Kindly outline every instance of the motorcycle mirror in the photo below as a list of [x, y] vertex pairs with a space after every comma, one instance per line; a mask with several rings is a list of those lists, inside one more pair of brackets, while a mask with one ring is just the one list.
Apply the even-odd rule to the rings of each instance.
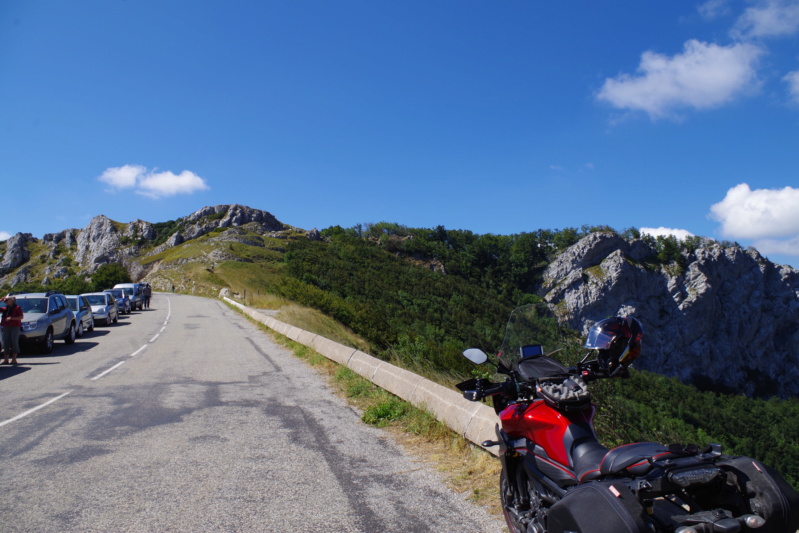
[[480, 365], [484, 363], [488, 360], [488, 356], [481, 350], [477, 348], [471, 348], [464, 351], [463, 355], [472, 362], [478, 365]]

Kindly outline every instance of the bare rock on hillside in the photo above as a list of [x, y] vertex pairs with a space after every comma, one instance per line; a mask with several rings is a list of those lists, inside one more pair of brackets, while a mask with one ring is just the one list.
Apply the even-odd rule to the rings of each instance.
[[799, 393], [799, 271], [771, 263], [756, 252], [711, 243], [685, 256], [685, 268], [653, 262], [653, 251], [642, 241], [629, 242], [614, 234], [592, 234], [571, 247], [553, 262], [546, 271], [542, 293], [558, 314], [567, 319], [571, 326], [585, 334], [596, 321], [615, 314], [636, 316], [645, 327], [644, 348], [636, 366], [708, 387], [760, 396], [775, 394], [785, 397]]
[[77, 234], [77, 249], [75, 253], [75, 260], [92, 272], [98, 267], [103, 264], [120, 261], [121, 255], [119, 250], [121, 246], [120, 236], [114, 223], [104, 215], [98, 215], [92, 219], [88, 225]]
[[152, 224], [148, 222], [137, 219], [127, 224], [122, 233], [122, 236], [132, 240], [137, 243], [139, 240], [150, 241], [156, 237], [156, 232]]
[[238, 227], [253, 223], [257, 224], [260, 229], [259, 233], [283, 230], [287, 227], [267, 212], [235, 204], [233, 205], [221, 205], [205, 207], [185, 218], [186, 227], [183, 232], [185, 240], [191, 240], [219, 228]]
[[28, 248], [29, 244], [38, 241], [29, 233], [18, 233], [6, 240], [6, 250], [0, 263], [0, 275], [4, 275], [9, 272], [18, 268], [30, 260], [30, 254]]
[[26, 265], [24, 265], [14, 274], [8, 282], [12, 288], [18, 284], [27, 282], [31, 280], [29, 267]]
[[65, 230], [58, 233], [45, 234], [42, 239], [43, 243], [50, 245], [54, 247], [60, 244], [61, 245], [68, 249], [75, 247], [77, 242], [76, 237], [77, 230], [71, 229]]
[[262, 238], [256, 236], [248, 235], [247, 231], [237, 227], [235, 228], [231, 228], [225, 231], [213, 238], [213, 241], [220, 242], [235, 242], [247, 245], [259, 247], [265, 247], [264, 242]]

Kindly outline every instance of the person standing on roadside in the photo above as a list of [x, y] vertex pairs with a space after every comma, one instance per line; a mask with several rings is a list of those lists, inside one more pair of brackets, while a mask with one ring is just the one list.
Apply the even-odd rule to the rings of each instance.
[[[20, 352], [19, 347], [19, 337], [22, 319], [23, 319], [23, 312], [20, 306], [16, 304], [16, 298], [13, 296], [8, 296], [2, 300], [7, 304], [2, 313], [2, 317], [0, 320], [0, 326], [2, 326], [2, 339], [5, 359], [4, 364], [17, 364], [17, 356]], [[11, 361], [8, 360], [10, 355]]]
[[149, 310], [150, 304], [151, 292], [151, 288], [149, 284], [146, 284], [143, 290], [144, 306], [144, 308], [148, 308]]

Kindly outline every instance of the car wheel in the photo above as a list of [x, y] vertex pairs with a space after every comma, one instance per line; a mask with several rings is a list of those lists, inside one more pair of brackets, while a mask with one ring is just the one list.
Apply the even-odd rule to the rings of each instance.
[[76, 337], [81, 337], [85, 334], [84, 333], [83, 321], [82, 320], [78, 322], [77, 327], [76, 333]]
[[94, 330], [94, 320], [93, 317], [88, 328], [88, 331], [93, 332]]
[[118, 318], [119, 320], [118, 314], [115, 314], [113, 318], [113, 322], [114, 324], [118, 323]]
[[54, 345], [54, 340], [52, 328], [48, 328], [42, 340], [41, 339], [40, 349], [42, 353], [47, 354], [51, 353], [53, 349]]
[[72, 344], [75, 342], [76, 338], [76, 329], [75, 324], [74, 322], [70, 324], [70, 326], [69, 331], [67, 335], [64, 339], [65, 343], [68, 344]]

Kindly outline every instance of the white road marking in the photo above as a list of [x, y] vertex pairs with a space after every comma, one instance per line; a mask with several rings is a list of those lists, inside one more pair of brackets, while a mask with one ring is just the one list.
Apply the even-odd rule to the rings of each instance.
[[0, 422], [0, 427], [20, 419], [62, 398], [71, 393], [73, 391], [68, 391], [46, 402], [23, 413], [5, 421]]
[[[0, 422], [0, 427], [22, 418], [61, 399], [73, 391], [68, 391], [40, 405], [10, 419]], [[154, 336], [150, 341], [131, 354], [129, 357], [134, 357], [143, 351], [153, 342], [154, 342], [165, 329], [171, 315], [171, 301], [167, 297], [168, 309], [167, 317], [159, 333]], [[122, 361], [94, 377], [90, 380], [96, 380], [104, 376], [122, 365], [126, 361]]]
[[[168, 308], [168, 314], [166, 319], [162, 327], [159, 332], [155, 336], [151, 338], [149, 342], [141, 347], [137, 351], [130, 355], [130, 357], [134, 357], [140, 353], [156, 340], [165, 329], [171, 315], [171, 301], [167, 298]], [[123, 361], [105, 371], [97, 376], [90, 379], [96, 380], [102, 377], [120, 366], [125, 361]]]
[[146, 344], [144, 345], [136, 351], [130, 355], [130, 357], [134, 357], [143, 351], [148, 347], [148, 344]]
[[106, 370], [100, 374], [90, 379], [95, 380], [96, 380], [102, 377], [120, 366], [125, 363], [125, 361], [121, 361], [112, 367]]

